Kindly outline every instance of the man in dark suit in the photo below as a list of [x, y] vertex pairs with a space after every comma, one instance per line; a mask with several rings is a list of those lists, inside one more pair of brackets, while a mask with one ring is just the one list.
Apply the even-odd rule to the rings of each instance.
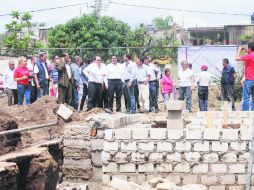
[[56, 67], [58, 71], [59, 82], [58, 83], [59, 87], [58, 88], [58, 100], [62, 103], [66, 103], [69, 105], [71, 105], [72, 101], [72, 89], [74, 84], [74, 80], [73, 78], [71, 69], [70, 64], [70, 57], [68, 53], [64, 53], [61, 60], [60, 64], [57, 64]]

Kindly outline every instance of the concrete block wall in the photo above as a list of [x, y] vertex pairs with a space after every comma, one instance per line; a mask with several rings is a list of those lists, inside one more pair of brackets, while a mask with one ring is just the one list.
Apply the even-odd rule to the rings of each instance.
[[241, 129], [218, 129], [214, 128], [198, 130], [180, 129], [144, 128], [145, 129], [135, 128], [124, 128], [120, 129], [109, 129], [105, 131], [105, 136], [103, 145], [102, 160], [103, 183], [108, 184], [113, 175], [128, 180], [133, 181], [140, 184], [152, 178], [161, 177], [167, 178], [180, 185], [192, 183], [200, 183], [208, 186], [209, 190], [220, 189], [225, 190], [238, 189], [240, 190], [244, 188], [248, 162], [251, 133], [251, 129], [247, 128]]
[[225, 122], [228, 124], [240, 124], [241, 128], [245, 127], [246, 128], [252, 127], [254, 123], [253, 124], [254, 116], [254, 112], [230, 111], [226, 113], [219, 111], [210, 111], [206, 112], [197, 112], [197, 114], [193, 121], [185, 127], [193, 129], [198, 128], [205, 128], [207, 127], [208, 119], [208, 115], [211, 119], [212, 125], [214, 128], [222, 128], [222, 125], [226, 123]]

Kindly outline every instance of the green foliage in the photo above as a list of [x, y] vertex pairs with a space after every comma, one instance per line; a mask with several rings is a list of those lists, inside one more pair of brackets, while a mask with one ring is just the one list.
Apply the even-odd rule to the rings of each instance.
[[240, 37], [240, 40], [245, 43], [249, 41], [251, 38], [252, 37], [246, 34], [242, 34]]
[[153, 19], [153, 24], [157, 30], [168, 30], [172, 28], [173, 20], [172, 16], [168, 16], [164, 18], [162, 17], [157, 17]]
[[20, 14], [18, 11], [13, 11], [11, 15], [13, 19], [12, 23], [6, 24], [7, 33], [4, 39], [4, 44], [7, 49], [9, 55], [19, 56], [20, 55], [27, 55], [33, 53], [33, 48], [41, 47], [40, 46], [40, 44], [39, 44], [32, 39], [33, 33], [31, 29], [32, 25], [31, 21], [32, 17], [33, 16], [29, 13]]

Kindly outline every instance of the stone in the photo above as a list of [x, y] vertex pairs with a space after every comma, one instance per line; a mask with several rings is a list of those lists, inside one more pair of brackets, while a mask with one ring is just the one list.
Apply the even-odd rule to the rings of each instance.
[[64, 138], [63, 141], [64, 147], [70, 148], [85, 149], [90, 150], [91, 148], [91, 146], [89, 145], [91, 145], [89, 141], [85, 139], [68, 139]]
[[110, 142], [104, 141], [103, 146], [103, 150], [106, 151], [118, 151], [118, 142]]
[[242, 186], [228, 186], [228, 190], [244, 190], [244, 187]]
[[92, 139], [90, 140], [91, 144], [91, 150], [93, 151], [98, 150], [102, 150], [103, 148], [103, 139]]
[[246, 152], [242, 154], [239, 154], [239, 162], [243, 162], [247, 163], [248, 162], [250, 157], [250, 153], [248, 152]]
[[178, 185], [179, 184], [181, 183], [181, 177], [178, 175], [174, 174], [170, 174], [168, 175], [164, 178]]
[[106, 131], [105, 129], [105, 134], [104, 139], [107, 140], [113, 140], [113, 130], [111, 129], [107, 129]]
[[166, 160], [168, 162], [181, 162], [181, 154], [177, 152], [174, 153], [168, 154], [167, 153]]
[[193, 168], [193, 173], [197, 174], [204, 173], [208, 173], [208, 164], [196, 164], [198, 165], [194, 165]]
[[247, 143], [245, 142], [231, 142], [230, 144], [231, 150], [238, 151], [242, 151], [246, 150]]
[[149, 130], [147, 129], [143, 129], [135, 128], [137, 129], [132, 129], [132, 133], [133, 139], [136, 139], [141, 140], [142, 139], [147, 140], [148, 138], [148, 134]]
[[139, 150], [144, 151], [153, 151], [154, 147], [154, 142], [146, 142], [148, 143], [143, 142], [139, 142], [138, 145]]
[[190, 153], [185, 153], [184, 156], [185, 156], [185, 160], [189, 162], [199, 162], [199, 161], [201, 157], [200, 153], [196, 152], [188, 152]]
[[160, 163], [162, 164], [156, 164], [156, 166], [155, 170], [158, 172], [166, 173], [171, 172], [172, 172], [172, 164], [164, 163]]
[[145, 174], [141, 174], [137, 175], [136, 174], [132, 175], [130, 173], [129, 176], [128, 174], [130, 181], [138, 184], [141, 185], [147, 181], [147, 178]]
[[202, 143], [201, 142], [195, 143], [194, 146], [193, 150], [199, 152], [208, 152], [209, 150], [209, 143], [210, 142], [206, 141]]
[[91, 128], [88, 126], [79, 125], [75, 124], [65, 124], [64, 127], [64, 138], [67, 139], [78, 139], [89, 140], [91, 137]]
[[217, 177], [218, 176], [212, 175], [201, 175], [201, 183], [205, 185], [210, 185], [208, 186], [213, 185], [217, 185], [218, 180]]
[[102, 167], [102, 172], [105, 173], [116, 173], [117, 171], [117, 164], [113, 162], [109, 162], [108, 164], [103, 164]]
[[131, 139], [131, 129], [126, 128], [123, 128], [119, 129], [115, 129], [114, 133], [115, 131], [115, 138], [118, 139]]
[[184, 175], [183, 178], [183, 184], [186, 185], [187, 184], [198, 183], [198, 175], [192, 175], [194, 174], [190, 175]]
[[214, 153], [207, 153], [209, 154], [204, 154], [203, 157], [203, 162], [208, 163], [214, 163], [218, 161], [219, 159], [219, 158], [218, 154]]
[[97, 151], [96, 152], [92, 152], [91, 154], [92, 164], [95, 166], [102, 166], [102, 157], [101, 152]]
[[138, 167], [138, 172], [142, 172], [140, 173], [145, 172], [154, 172], [154, 165], [151, 163], [148, 163], [144, 164], [139, 164]]
[[211, 186], [210, 185], [209, 190], [225, 190], [225, 186]]
[[182, 138], [183, 136], [183, 129], [168, 129], [168, 139], [173, 140], [177, 140]]
[[72, 115], [73, 113], [73, 111], [63, 104], [62, 103], [59, 107], [59, 108], [56, 113], [58, 115], [66, 121], [68, 121]]
[[184, 141], [186, 142], [176, 142], [175, 150], [178, 151], [190, 151], [191, 149], [191, 143], [188, 141]]
[[211, 128], [212, 129], [204, 129], [204, 137], [203, 135], [204, 140], [219, 140], [220, 138], [220, 131], [219, 129], [215, 129]]
[[116, 189], [127, 190], [142, 189], [142, 187], [141, 186], [137, 184], [132, 182], [128, 182], [125, 180], [123, 180], [117, 177], [112, 177], [112, 181], [109, 184], [109, 186], [114, 187]]
[[156, 185], [156, 189], [159, 190], [175, 190], [176, 186], [174, 183], [168, 182], [163, 182], [165, 183], [160, 183]]
[[183, 163], [179, 163], [174, 166], [173, 170], [174, 172], [183, 173], [189, 173], [190, 171], [190, 165], [186, 162], [181, 162]]
[[189, 139], [196, 140], [201, 140], [202, 138], [202, 132], [204, 131], [200, 130], [186, 130], [186, 139], [189, 140]]
[[212, 151], [219, 152], [224, 152], [228, 151], [228, 143], [224, 142], [212, 142]]
[[166, 129], [160, 128], [151, 128], [150, 131], [150, 139], [157, 139], [155, 140], [160, 139], [166, 139]]
[[151, 153], [149, 156], [149, 160], [150, 162], [159, 163], [163, 162], [163, 154], [161, 153]]
[[117, 152], [114, 158], [114, 161], [119, 164], [127, 163], [128, 162], [127, 157], [128, 157], [126, 152]]
[[238, 136], [239, 130], [235, 129], [222, 129], [222, 140], [238, 140]]
[[164, 179], [162, 178], [152, 178], [152, 179], [148, 181], [148, 184], [153, 188], [157, 186], [157, 184], [165, 182], [164, 181]]
[[121, 150], [124, 151], [136, 151], [137, 148], [135, 140], [134, 142], [121, 142]]
[[237, 159], [237, 157], [236, 153], [230, 152], [229, 153], [225, 153], [222, 157], [221, 155], [221, 160], [220, 158], [221, 162], [228, 163], [235, 163]]
[[232, 174], [238, 174], [245, 173], [245, 165], [243, 164], [231, 164], [233, 165], [229, 165], [229, 173]]
[[236, 178], [235, 180], [235, 175], [223, 175], [221, 176], [220, 177], [219, 182], [224, 185], [227, 184], [227, 185], [231, 184], [235, 184]]
[[187, 184], [189, 185], [185, 185], [181, 187], [181, 190], [207, 190], [207, 187], [203, 186], [205, 185], [195, 184]]
[[131, 155], [131, 161], [135, 162], [136, 163], [145, 163], [145, 154], [143, 153], [136, 152], [132, 152]]

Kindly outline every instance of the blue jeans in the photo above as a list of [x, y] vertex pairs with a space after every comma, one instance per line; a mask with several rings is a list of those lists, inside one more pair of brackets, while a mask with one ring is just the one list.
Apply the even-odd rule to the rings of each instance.
[[49, 94], [48, 81], [46, 80], [44, 81], [42, 82], [44, 83], [40, 83], [40, 89], [37, 89], [37, 98], [41, 98], [41, 97]]
[[163, 99], [164, 104], [164, 108], [166, 108], [166, 104], [170, 99], [170, 94], [168, 94], [164, 93], [163, 96], [164, 101]]
[[135, 112], [136, 110], [136, 103], [135, 99], [134, 88], [136, 84], [137, 81], [135, 79], [132, 83], [130, 87], [128, 87], [129, 80], [127, 81], [125, 81], [124, 92], [124, 93], [126, 100], [126, 105], [127, 103], [126, 108], [127, 112]]
[[242, 111], [249, 111], [249, 104], [250, 94], [252, 97], [251, 110], [254, 111], [254, 81], [252, 80], [246, 80], [244, 81], [243, 94], [242, 98], [243, 102], [242, 107]]
[[156, 81], [153, 81], [149, 82], [149, 108], [150, 106], [149, 110], [152, 111], [153, 107], [158, 111], [158, 107], [157, 92], [157, 83]]
[[23, 105], [24, 94], [25, 96], [26, 102], [26, 106], [29, 106], [30, 104], [30, 97], [31, 89], [30, 91], [31, 86], [29, 85], [23, 85], [19, 84], [17, 85], [18, 93], [18, 103], [19, 107], [21, 105]]
[[75, 86], [72, 92], [72, 105], [77, 112], [78, 108], [79, 102], [79, 96], [78, 91], [79, 90], [75, 89]]
[[180, 100], [184, 101], [182, 100], [186, 99], [186, 109], [190, 111], [191, 111], [192, 103], [192, 91], [190, 86], [186, 87], [180, 87], [179, 90], [180, 91], [179, 94], [179, 100]]

